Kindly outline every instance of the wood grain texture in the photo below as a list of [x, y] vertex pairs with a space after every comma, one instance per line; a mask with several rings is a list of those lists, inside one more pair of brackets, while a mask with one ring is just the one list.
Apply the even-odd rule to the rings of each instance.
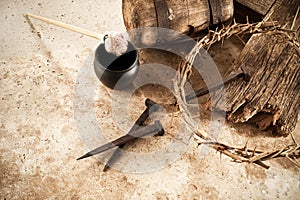
[[[190, 30], [197, 32], [206, 29], [211, 25], [226, 21], [232, 18], [233, 14], [233, 0], [179, 0], [153, 0], [149, 1], [137, 0], [122, 0], [122, 9], [124, 22], [127, 30], [138, 28], [151, 27], [162, 27], [178, 31], [181, 33], [186, 34], [191, 32]], [[141, 33], [140, 38], [151, 38], [151, 40], [156, 36], [147, 32], [145, 33]], [[147, 39], [145, 43], [151, 44], [156, 42], [147, 41], [149, 40]]]
[[[258, 125], [261, 129], [265, 130], [269, 129], [279, 133], [281, 135], [287, 136], [290, 132], [294, 130], [298, 117], [300, 109], [300, 62], [299, 53], [294, 46], [287, 42], [282, 40], [278, 35], [271, 33], [253, 35], [246, 45], [238, 59], [233, 65], [230, 71], [235, 71], [239, 66], [243, 65], [251, 72], [252, 76], [250, 82], [246, 83], [241, 80], [236, 81], [230, 84], [226, 88], [227, 97], [226, 102], [221, 102], [221, 96], [216, 95], [218, 99], [212, 104], [216, 109], [228, 112], [228, 119], [235, 122], [252, 122]], [[283, 26], [290, 28], [293, 22], [296, 13], [300, 3], [298, 0], [280, 0], [274, 5], [265, 18], [265, 20], [270, 19], [278, 21]], [[299, 20], [296, 20], [295, 29], [299, 31]]]
[[165, 0], [154, 0], [155, 9], [156, 11], [157, 23], [159, 27], [168, 28], [169, 28], [169, 19], [168, 19], [170, 14], [168, 8], [167, 4]]
[[252, 9], [253, 10], [257, 12], [262, 15], [265, 15], [269, 10], [276, 0], [236, 0], [236, 1], [245, 6]]

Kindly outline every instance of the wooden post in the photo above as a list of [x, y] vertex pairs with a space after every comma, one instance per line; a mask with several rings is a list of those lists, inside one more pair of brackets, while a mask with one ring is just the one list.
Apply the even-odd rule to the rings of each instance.
[[[211, 25], [226, 21], [232, 18], [234, 9], [233, 6], [233, 0], [154, 0], [150, 1], [140, 0], [122, 0], [122, 5], [123, 17], [125, 25], [128, 30], [147, 27], [160, 27], [175, 30], [181, 33], [188, 34], [197, 33], [202, 30], [206, 29]], [[156, 43], [157, 36], [155, 32], [144, 29], [139, 34], [135, 33], [134, 38], [135, 43], [139, 41], [145, 45], [150, 46]]]
[[234, 0], [237, 2], [253, 10], [262, 15], [266, 15], [266, 14], [274, 3], [276, 1], [274, 0]]
[[[238, 58], [229, 71], [234, 71], [243, 65], [250, 71], [252, 76], [250, 82], [246, 83], [241, 80], [234, 81], [226, 87], [226, 102], [221, 101], [221, 95], [215, 94], [216, 100], [212, 104], [216, 109], [226, 111], [228, 120], [238, 123], [245, 122], [250, 122], [254, 123], [262, 130], [271, 130], [281, 135], [286, 136], [293, 131], [297, 122], [300, 109], [300, 54], [299, 46], [293, 44], [288, 40], [282, 34], [269, 32], [265, 33], [256, 34], [251, 37]], [[300, 4], [299, 0], [277, 0], [265, 17], [264, 21], [278, 21], [281, 26], [288, 29], [298, 30], [294, 33], [299, 37], [300, 16], [299, 9]]]

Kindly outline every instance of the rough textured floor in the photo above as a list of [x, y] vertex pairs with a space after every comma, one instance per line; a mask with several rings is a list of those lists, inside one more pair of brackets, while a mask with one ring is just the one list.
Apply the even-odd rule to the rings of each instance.
[[[106, 88], [97, 80], [92, 66], [93, 53], [99, 41], [32, 19], [30, 24], [23, 15], [28, 12], [58, 20], [101, 33], [112, 31], [125, 31], [121, 10], [121, 1], [68, 0], [64, 1], [36, 0], [22, 1], [0, 0], [0, 11], [1, 26], [0, 35], [0, 111], [0, 199], [157, 199], [300, 199], [300, 170], [289, 161], [283, 158], [265, 162], [272, 167], [268, 170], [252, 164], [240, 164], [232, 162], [225, 156], [212, 151], [205, 155], [205, 148], [199, 147], [193, 141], [187, 146], [185, 136], [174, 134], [180, 130], [180, 115], [170, 108], [162, 111], [164, 118], [163, 123], [166, 128], [166, 136], [150, 138], [136, 142], [127, 148], [127, 150], [141, 155], [164, 148], [166, 144], [178, 142], [178, 149], [172, 148], [174, 152], [182, 147], [189, 148], [177, 157], [170, 157], [171, 161], [166, 162], [162, 156], [146, 165], [144, 174], [138, 166], [131, 166], [124, 156], [116, 167], [104, 173], [102, 159], [108, 159], [105, 156], [76, 161], [77, 157], [104, 141], [98, 138], [97, 126], [109, 140], [115, 138], [127, 131], [135, 120], [144, 109], [143, 99], [150, 97], [159, 102], [171, 103], [174, 98], [166, 88], [151, 84], [145, 86], [133, 92], [129, 99], [126, 92], [116, 92]], [[290, 137], [284, 138], [272, 137], [249, 126], [226, 124], [219, 130], [219, 141], [236, 146], [243, 146], [249, 138], [248, 146], [252, 148], [256, 146], [261, 149], [270, 149], [284, 146], [291, 143]], [[230, 64], [235, 56], [227, 51], [238, 46], [232, 42], [227, 42], [221, 51], [215, 46], [211, 51], [218, 66]], [[163, 55], [141, 52], [141, 63], [154, 59], [163, 61]], [[201, 128], [208, 131], [209, 119], [209, 112], [203, 111]], [[126, 96], [129, 107], [124, 115], [121, 105]], [[300, 129], [299, 124], [293, 134], [300, 143]], [[140, 72], [147, 77], [147, 69], [144, 65]], [[220, 69], [221, 75], [225, 69]], [[204, 103], [206, 99], [198, 100]], [[183, 129], [181, 133], [188, 133]]]

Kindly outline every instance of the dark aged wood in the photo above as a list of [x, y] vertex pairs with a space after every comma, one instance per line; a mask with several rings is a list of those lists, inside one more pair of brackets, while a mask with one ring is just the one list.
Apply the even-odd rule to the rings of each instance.
[[249, 8], [250, 8], [258, 13], [262, 15], [265, 15], [269, 10], [276, 0], [234, 0], [241, 4]]
[[169, 28], [169, 14], [168, 7], [166, 1], [167, 0], [154, 0], [155, 9], [156, 11], [157, 23], [159, 27], [165, 28]]
[[[238, 80], [231, 83], [226, 87], [226, 102], [221, 102], [221, 97], [217, 95], [213, 105], [216, 109], [228, 112], [228, 119], [234, 122], [254, 122], [261, 130], [273, 130], [281, 135], [286, 136], [293, 131], [297, 122], [300, 109], [300, 64], [299, 51], [286, 40], [284, 41], [277, 35], [270, 33], [266, 34], [256, 34], [252, 36], [238, 58], [229, 71], [233, 71], [243, 64], [249, 70], [252, 76], [250, 82], [246, 83], [242, 80]], [[288, 29], [291, 28], [297, 9], [300, 5], [300, 0], [277, 0], [276, 4], [274, 4], [264, 19], [278, 21], [280, 25], [284, 26]], [[294, 28], [299, 33], [300, 18], [298, 15]]]
[[[233, 0], [161, 0], [152, 0], [148, 1], [142, 0], [122, 0], [123, 19], [127, 30], [146, 27], [159, 27], [168, 28], [186, 34], [191, 32], [191, 30], [196, 32], [208, 28], [210, 24], [215, 24], [229, 20], [233, 15]], [[155, 43], [156, 39], [155, 33], [148, 33], [146, 29], [144, 33], [142, 30], [140, 34], [135, 35], [135, 40], [141, 40], [142, 43], [146, 45], [150, 45]]]

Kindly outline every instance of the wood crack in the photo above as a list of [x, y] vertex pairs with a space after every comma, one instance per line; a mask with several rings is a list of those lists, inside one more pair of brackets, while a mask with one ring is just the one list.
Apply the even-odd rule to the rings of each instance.
[[300, 27], [299, 23], [293, 23], [299, 4], [298, 0], [283, 1], [285, 0], [277, 0], [267, 15], [264, 20], [270, 19], [277, 20], [280, 26], [285, 28], [286, 24], [295, 24], [295, 29], [298, 32], [291, 32], [290, 36], [279, 31], [275, 32], [262, 33], [253, 35], [244, 48], [236, 62], [234, 63], [229, 71], [233, 71], [243, 64], [252, 74], [251, 80], [246, 84], [240, 80], [230, 83], [226, 88], [226, 95], [227, 99], [225, 104], [221, 102], [221, 96], [215, 94], [218, 101], [212, 106], [219, 110], [223, 110], [227, 112], [227, 119], [236, 122], [247, 122], [254, 123], [259, 126], [262, 130], [271, 130], [285, 136], [294, 130], [298, 118], [300, 107], [300, 71], [299, 66], [300, 60], [295, 47], [290, 41], [293, 35], [299, 35]]

